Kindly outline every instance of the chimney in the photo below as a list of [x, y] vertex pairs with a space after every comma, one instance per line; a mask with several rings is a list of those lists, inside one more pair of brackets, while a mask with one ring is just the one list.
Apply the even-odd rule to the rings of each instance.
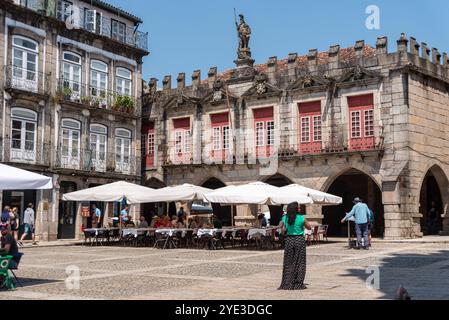
[[208, 72], [208, 79], [209, 87], [212, 88], [213, 88], [213, 85], [217, 78], [217, 67], [211, 67]]
[[435, 64], [439, 64], [437, 65], [441, 64], [441, 59], [442, 55], [439, 52], [437, 48], [432, 48], [432, 62]]
[[277, 71], [277, 57], [275, 56], [271, 57], [270, 57], [267, 63], [267, 74], [269, 81], [269, 82], [274, 83], [275, 81], [275, 75]]
[[400, 38], [401, 39], [397, 40], [397, 48], [398, 52], [407, 52], [408, 40], [405, 34], [406, 33], [402, 33]]
[[340, 45], [334, 45], [330, 47], [329, 52], [329, 68], [332, 69], [337, 69], [340, 57]]
[[410, 53], [414, 55], [419, 56], [419, 51], [420, 45], [419, 45], [414, 37], [410, 37]]
[[185, 88], [185, 73], [179, 73], [179, 74], [177, 78], [177, 88], [181, 90]]
[[386, 36], [382, 36], [377, 38], [376, 47], [376, 53], [377, 55], [381, 55], [388, 54], [388, 39]]
[[171, 75], [166, 75], [163, 80], [163, 91], [166, 92], [171, 90]]
[[195, 70], [192, 75], [192, 87], [197, 88], [199, 87], [201, 80], [201, 71], [199, 70]]
[[428, 48], [427, 44], [423, 42], [422, 44], [421, 42], [422, 52], [422, 58], [426, 60], [430, 60], [430, 54], [431, 50]]
[[288, 76], [290, 77], [294, 77], [296, 76], [296, 72], [297, 60], [298, 54], [296, 53], [290, 53], [288, 56]]
[[157, 92], [157, 83], [158, 79], [154, 78], [151, 78], [149, 82], [149, 93], [153, 95], [154, 94]]
[[310, 73], [314, 73], [317, 71], [318, 59], [318, 50], [316, 49], [310, 49], [307, 57], [308, 61], [308, 68]]
[[364, 49], [365, 45], [365, 41], [364, 40], [360, 40], [358, 41], [357, 41], [354, 47], [355, 51], [356, 59], [362, 59], [363, 57]]

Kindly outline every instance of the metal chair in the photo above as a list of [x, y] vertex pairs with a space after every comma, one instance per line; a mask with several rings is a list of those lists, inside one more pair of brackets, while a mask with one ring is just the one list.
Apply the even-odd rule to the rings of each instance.
[[10, 275], [10, 270], [9, 268], [11, 261], [14, 258], [11, 256], [2, 256], [4, 257], [0, 257], [0, 288], [5, 288], [9, 290], [14, 289], [14, 284]]
[[12, 273], [12, 274], [17, 284], [21, 287], [23, 287], [22, 283], [20, 281], [16, 275], [14, 271], [14, 270], [18, 270], [19, 266], [21, 260], [23, 255], [25, 254], [22, 253], [18, 253], [17, 255], [12, 258], [12, 261], [16, 262], [15, 263], [15, 264], [12, 268], [10, 263], [9, 271]]

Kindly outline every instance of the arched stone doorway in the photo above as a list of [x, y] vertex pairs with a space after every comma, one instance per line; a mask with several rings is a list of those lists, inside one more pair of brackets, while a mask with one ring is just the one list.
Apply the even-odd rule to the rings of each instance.
[[[278, 187], [282, 187], [287, 186], [294, 183], [291, 180], [284, 176], [280, 174], [277, 174], [265, 180], [265, 183]], [[270, 225], [279, 225], [280, 222], [282, 218], [283, 212], [283, 206], [269, 206], [270, 214]]]
[[445, 213], [445, 209], [447, 206], [449, 197], [448, 192], [449, 184], [445, 174], [441, 168], [437, 166], [433, 166], [427, 173], [423, 181], [420, 192], [420, 213], [422, 214], [421, 223], [421, 229], [424, 235], [435, 235], [440, 233], [443, 229], [443, 220], [441, 215]]
[[332, 183], [326, 192], [339, 196], [343, 198], [343, 203], [338, 206], [333, 206], [323, 207], [323, 216], [324, 214], [323, 224], [329, 226], [328, 235], [338, 237], [346, 237], [348, 233], [347, 224], [341, 224], [341, 220], [346, 213], [350, 212], [353, 206], [353, 201], [355, 197], [359, 197], [374, 211], [375, 220], [372, 231], [373, 237], [383, 237], [385, 228], [384, 217], [384, 210], [382, 202], [382, 193], [376, 182], [368, 175], [356, 169], [350, 169], [337, 177]]
[[[216, 203], [212, 203], [211, 205], [213, 209], [214, 213], [223, 224], [225, 226], [232, 226], [233, 219], [232, 214], [233, 211], [235, 216], [236, 210], [234, 205], [234, 211], [231, 206], [220, 206], [222, 205]], [[214, 190], [221, 188], [226, 186], [223, 182], [216, 178], [210, 178], [201, 185], [202, 187], [207, 188]]]

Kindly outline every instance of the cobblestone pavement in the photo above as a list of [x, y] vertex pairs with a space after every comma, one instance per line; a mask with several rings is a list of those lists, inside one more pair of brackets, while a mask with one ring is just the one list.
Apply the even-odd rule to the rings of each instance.
[[[180, 299], [247, 300], [256, 299], [269, 300], [304, 299], [393, 299], [395, 290], [402, 283], [414, 299], [449, 299], [449, 244], [439, 243], [376, 243], [371, 251], [348, 250], [343, 242], [309, 247], [307, 255], [307, 290], [299, 292], [278, 291], [282, 270], [283, 251], [227, 250], [216, 251], [194, 250], [159, 250], [148, 248], [67, 246], [63, 247], [23, 248], [25, 254], [17, 274], [25, 286], [14, 291], [0, 292], [0, 299]], [[65, 282], [67, 278], [66, 268], [71, 266], [79, 267], [81, 277], [79, 289], [68, 290]], [[378, 266], [380, 271], [380, 289], [369, 289], [366, 284], [368, 276], [367, 267]]]

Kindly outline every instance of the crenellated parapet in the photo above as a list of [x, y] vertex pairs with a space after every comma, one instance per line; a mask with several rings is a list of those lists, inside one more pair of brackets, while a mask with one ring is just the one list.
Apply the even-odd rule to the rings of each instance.
[[[310, 49], [307, 54], [290, 53], [285, 59], [279, 59], [275, 56], [269, 58], [266, 63], [232, 69], [220, 72], [214, 67], [209, 68], [206, 79], [201, 79], [201, 70], [195, 70], [191, 75], [191, 84], [186, 86], [186, 75], [183, 71], [176, 78], [176, 86], [172, 88], [172, 76], [168, 75], [164, 77], [161, 88], [153, 77], [149, 83], [147, 95], [154, 96], [158, 90], [166, 98], [182, 94], [186, 97], [190, 97], [199, 102], [213, 94], [215, 82], [219, 81], [230, 91], [234, 88], [257, 83], [257, 76], [261, 74], [265, 75], [269, 84], [281, 91], [288, 91], [294, 83], [298, 83], [302, 78], [314, 76], [318, 79], [326, 79], [333, 83], [361, 80], [361, 75], [347, 76], [358, 72], [375, 74], [387, 70], [398, 70], [402, 68], [418, 72], [435, 77], [442, 81], [449, 83], [449, 59], [446, 52], [441, 53], [437, 48], [431, 48], [424, 42], [419, 43], [413, 36], [409, 38], [403, 33], [396, 41], [396, 51], [389, 52], [389, 39], [385, 37], [378, 37], [374, 46], [368, 44], [363, 40], [357, 40], [353, 47], [343, 48], [339, 44], [331, 45], [327, 51], [321, 53], [316, 49]], [[307, 85], [303, 89], [307, 89]]]

